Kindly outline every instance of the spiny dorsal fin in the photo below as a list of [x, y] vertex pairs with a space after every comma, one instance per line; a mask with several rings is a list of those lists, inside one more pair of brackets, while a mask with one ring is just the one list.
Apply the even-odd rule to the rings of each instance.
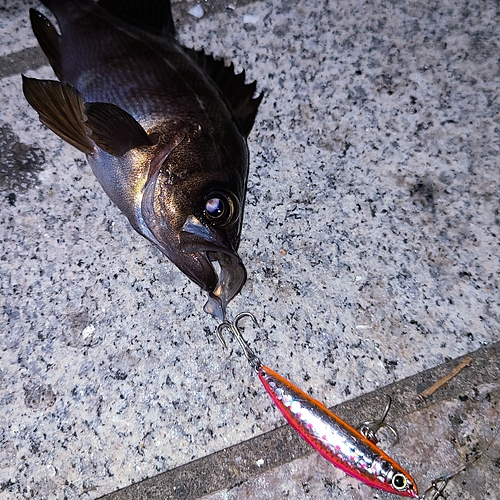
[[33, 31], [38, 41], [40, 46], [47, 57], [58, 79], [63, 80], [62, 69], [62, 60], [60, 46], [60, 36], [50, 21], [45, 16], [35, 9], [30, 9], [30, 18]]
[[232, 115], [240, 130], [246, 137], [250, 132], [254, 123], [258, 108], [263, 97], [262, 93], [254, 98], [256, 87], [256, 81], [245, 85], [245, 71], [235, 75], [234, 69], [234, 65], [225, 66], [224, 61], [217, 59], [210, 55], [205, 54], [203, 50], [197, 51], [185, 48], [186, 52], [190, 57], [210, 78], [217, 86], [221, 94], [229, 105]]
[[23, 75], [23, 91], [28, 103], [39, 113], [40, 121], [60, 137], [86, 154], [91, 154], [94, 149], [93, 143], [87, 134], [84, 124], [83, 100], [81, 94], [72, 86], [55, 81], [28, 78]]
[[156, 35], [174, 35], [174, 25], [171, 12], [170, 0], [131, 0], [127, 1], [121, 0], [99, 0], [97, 4], [111, 14], [132, 25]]
[[90, 128], [92, 132], [91, 137], [101, 149], [115, 156], [121, 156], [131, 149], [153, 145], [145, 130], [130, 114], [114, 104], [106, 103], [85, 103], [84, 109], [87, 116], [86, 126]]

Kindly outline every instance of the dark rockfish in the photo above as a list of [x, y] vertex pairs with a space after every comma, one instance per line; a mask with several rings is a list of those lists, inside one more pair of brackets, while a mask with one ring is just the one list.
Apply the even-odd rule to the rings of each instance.
[[[248, 151], [246, 139], [252, 127], [262, 96], [253, 98], [257, 84], [244, 84], [245, 73], [234, 75], [234, 68], [203, 53], [182, 47], [175, 39], [169, 0], [64, 0], [41, 0], [57, 18], [61, 35], [44, 15], [32, 9], [30, 14], [33, 30], [54, 71], [60, 82], [23, 78], [23, 90], [27, 100], [40, 115], [40, 120], [55, 133], [85, 154], [98, 180], [111, 199], [128, 218], [135, 230], [152, 242], [183, 272], [210, 295], [204, 310], [219, 318], [224, 318], [227, 304], [241, 289], [246, 279], [246, 271], [237, 251], [240, 236], [248, 171]], [[217, 272], [212, 265], [215, 261], [219, 264]]]

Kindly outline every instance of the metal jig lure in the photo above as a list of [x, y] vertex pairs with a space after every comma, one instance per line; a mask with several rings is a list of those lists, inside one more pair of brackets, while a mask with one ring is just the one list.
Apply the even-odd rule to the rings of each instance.
[[232, 323], [225, 321], [217, 328], [217, 336], [222, 345], [227, 347], [222, 335], [223, 328], [231, 330], [249, 363], [257, 373], [260, 380], [274, 402], [289, 423], [303, 439], [332, 464], [357, 479], [372, 487], [405, 497], [418, 498], [417, 486], [412, 477], [399, 465], [377, 446], [371, 436], [383, 425], [383, 421], [365, 423], [366, 428], [372, 431], [372, 435], [366, 436], [345, 422], [320, 402], [314, 399], [277, 373], [265, 366], [243, 338], [238, 327], [239, 321], [245, 317], [251, 318], [255, 325], [259, 324], [251, 313], [240, 313]]

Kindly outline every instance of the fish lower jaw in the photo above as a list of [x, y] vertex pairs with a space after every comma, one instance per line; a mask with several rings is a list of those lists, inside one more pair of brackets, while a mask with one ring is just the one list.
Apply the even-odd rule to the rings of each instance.
[[246, 270], [237, 252], [211, 251], [206, 253], [213, 266], [218, 279], [217, 283], [213, 290], [209, 292], [209, 298], [204, 307], [205, 311], [221, 321], [226, 320], [226, 309], [228, 304], [240, 291], [245, 284], [247, 275]]

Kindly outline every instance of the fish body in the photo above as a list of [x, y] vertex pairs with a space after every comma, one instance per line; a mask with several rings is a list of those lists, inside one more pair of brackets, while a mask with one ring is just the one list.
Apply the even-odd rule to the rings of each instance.
[[[23, 91], [28, 101], [39, 114], [41, 121], [62, 138], [85, 153], [95, 175], [109, 197], [127, 217], [134, 229], [153, 243], [183, 272], [210, 295], [204, 310], [221, 319], [225, 318], [226, 305], [241, 289], [246, 279], [245, 267], [237, 253], [241, 230], [249, 161], [246, 138], [252, 128], [262, 95], [254, 98], [256, 83], [244, 84], [244, 73], [234, 75], [234, 68], [203, 53], [183, 47], [176, 42], [169, 0], [99, 0], [42, 0], [43, 4], [56, 16], [60, 33], [42, 13], [32, 9], [30, 14], [33, 30], [59, 81], [39, 80], [23, 77]], [[218, 261], [218, 272], [214, 269], [213, 261]]]

